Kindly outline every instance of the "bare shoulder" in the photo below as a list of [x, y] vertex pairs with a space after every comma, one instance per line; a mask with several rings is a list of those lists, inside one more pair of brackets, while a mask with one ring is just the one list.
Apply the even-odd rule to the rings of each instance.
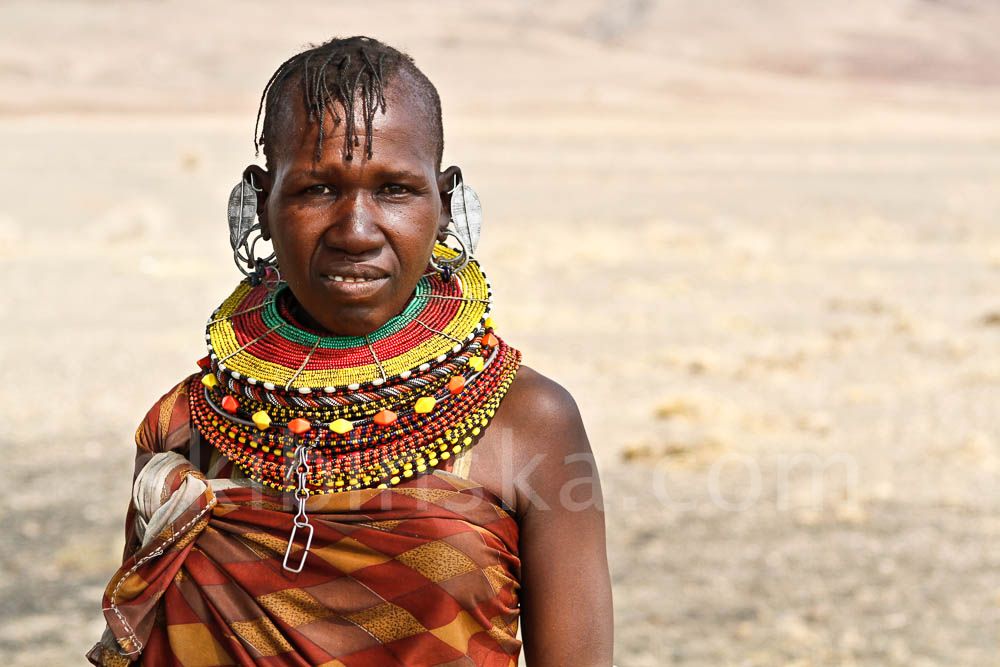
[[488, 446], [484, 448], [481, 472], [492, 476], [491, 485], [497, 488], [508, 503], [515, 504], [519, 515], [523, 516], [534, 508], [550, 506], [558, 500], [559, 490], [575, 477], [591, 478], [594, 474], [593, 456], [577, 403], [569, 391], [559, 383], [530, 367], [521, 365], [515, 379], [499, 407], [492, 426]]
[[559, 383], [528, 366], [522, 365], [518, 370], [516, 377], [503, 401], [504, 413], [498, 414], [497, 419], [512, 420], [512, 425], [523, 428], [544, 429], [563, 427], [582, 420], [575, 400], [568, 390]]

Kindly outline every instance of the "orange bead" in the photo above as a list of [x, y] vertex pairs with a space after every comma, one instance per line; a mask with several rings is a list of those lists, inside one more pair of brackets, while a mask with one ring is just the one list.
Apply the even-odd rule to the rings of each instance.
[[311, 425], [308, 420], [301, 418], [295, 418], [288, 423], [288, 429], [296, 434], [302, 434], [311, 430]]
[[383, 409], [373, 417], [373, 422], [380, 426], [386, 426], [391, 424], [397, 420], [397, 414], [391, 410]]
[[483, 337], [482, 341], [482, 345], [488, 347], [495, 347], [499, 342], [498, 338], [491, 332], [487, 332]]
[[232, 396], [227, 394], [221, 401], [221, 405], [224, 410], [230, 413], [234, 413], [238, 410], [239, 404], [237, 400]]
[[464, 377], [460, 375], [454, 375], [448, 382], [446, 386], [448, 390], [451, 394], [459, 394], [464, 388], [466, 383]]

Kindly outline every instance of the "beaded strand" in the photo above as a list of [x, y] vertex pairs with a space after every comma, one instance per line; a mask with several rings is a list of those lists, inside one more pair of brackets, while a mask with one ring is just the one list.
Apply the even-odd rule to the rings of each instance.
[[[370, 335], [360, 337], [324, 336], [300, 323], [291, 308], [291, 294], [285, 285], [272, 294], [244, 280], [212, 314], [206, 326], [207, 356], [198, 362], [203, 372], [193, 379], [189, 391], [192, 421], [205, 438], [248, 477], [270, 488], [291, 492], [297, 487], [289, 481], [297, 450], [309, 449], [310, 471], [303, 482], [313, 494], [361, 488], [384, 488], [432, 468], [475, 443], [488, 424], [515, 377], [522, 354], [496, 337], [490, 312], [491, 288], [478, 263], [472, 260], [445, 284], [436, 272], [424, 274], [405, 310]], [[455, 253], [439, 244], [437, 254]]]

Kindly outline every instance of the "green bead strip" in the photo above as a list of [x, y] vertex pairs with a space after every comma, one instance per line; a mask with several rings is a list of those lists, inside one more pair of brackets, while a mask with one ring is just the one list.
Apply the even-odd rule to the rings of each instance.
[[[319, 338], [319, 348], [343, 350], [367, 346], [369, 341], [373, 343], [397, 333], [416, 320], [426, 307], [431, 303], [431, 299], [411, 298], [404, 311], [393, 317], [367, 337], [345, 336], [318, 337], [291, 325], [278, 313], [276, 303], [278, 295], [263, 309], [262, 318], [267, 328], [272, 328], [280, 324], [287, 324], [275, 333], [290, 341], [310, 348], [314, 346]], [[417, 296], [431, 293], [431, 287], [428, 279], [425, 275], [418, 281], [415, 292]], [[289, 288], [285, 284], [277, 293]]]

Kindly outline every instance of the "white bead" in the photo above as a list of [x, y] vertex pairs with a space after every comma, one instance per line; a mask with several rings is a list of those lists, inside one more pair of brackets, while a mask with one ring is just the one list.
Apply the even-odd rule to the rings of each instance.
[[250, 385], [255, 385], [257, 384], [257, 380], [255, 378], [249, 377], [248, 376], [247, 381]]
[[453, 353], [457, 353], [461, 351], [462, 347], [461, 344], [456, 343], [453, 347], [452, 350]]
[[428, 363], [424, 363], [419, 366], [418, 370], [421, 371], [425, 371], [429, 370], [430, 366], [430, 364]]
[[353, 383], [348, 385], [348, 389], [354, 391], [352, 390], [356, 390], [360, 389], [360, 384], [356, 383]]
[[443, 353], [436, 358], [437, 363], [438, 362], [444, 362], [447, 357]]
[[373, 380], [372, 383], [374, 386], [378, 386], [384, 383], [384, 379], [380, 377]]
[[226, 371], [228, 369], [227, 368], [223, 363], [219, 363], [218, 366], [219, 371], [222, 372]]
[[231, 371], [231, 374], [234, 379], [240, 379], [241, 375], [239, 372], [235, 371]]
[[332, 386], [329, 386], [324, 388], [324, 392], [329, 393], [334, 393], [336, 389]]
[[210, 357], [212, 360], [217, 360], [218, 357], [213, 353], [212, 354], [211, 352]]
[[308, 387], [301, 387], [297, 390], [302, 394], [309, 394], [312, 390]]
[[409, 378], [411, 376], [412, 372], [409, 370], [405, 370], [399, 374], [399, 377], [404, 380]]
[[263, 385], [265, 389], [270, 391], [275, 389], [275, 385], [273, 383], [269, 382], [265, 382]]

